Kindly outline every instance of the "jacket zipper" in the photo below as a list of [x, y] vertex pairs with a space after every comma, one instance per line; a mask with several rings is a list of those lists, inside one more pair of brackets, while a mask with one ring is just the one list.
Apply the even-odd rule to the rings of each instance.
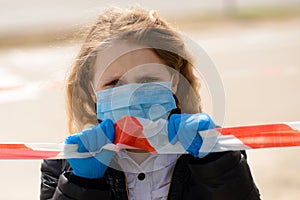
[[173, 176], [174, 176], [174, 172], [178, 159], [180, 156], [178, 156], [176, 160], [176, 162], [172, 170], [171, 177], [170, 178], [170, 182], [167, 195], [167, 200], [169, 200], [169, 196], [172, 184]]
[[127, 198], [129, 200], [130, 199], [129, 196], [129, 190], [128, 189], [127, 178], [125, 174], [125, 184], [126, 188]]

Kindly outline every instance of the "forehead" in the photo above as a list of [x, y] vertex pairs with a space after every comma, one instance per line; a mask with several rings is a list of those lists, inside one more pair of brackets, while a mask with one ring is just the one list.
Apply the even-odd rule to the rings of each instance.
[[[121, 76], [134, 68], [138, 69], [144, 66], [146, 67], [142, 70], [150, 71], [154, 69], [158, 69], [157, 65], [161, 67], [164, 65], [164, 61], [159, 57], [156, 54], [152, 49], [145, 47], [137, 45], [124, 42], [118, 42], [103, 50], [97, 52], [97, 56], [96, 61], [94, 65], [94, 73], [95, 71], [94, 80], [104, 79], [107, 76]], [[146, 66], [150, 64], [157, 67], [150, 68]]]

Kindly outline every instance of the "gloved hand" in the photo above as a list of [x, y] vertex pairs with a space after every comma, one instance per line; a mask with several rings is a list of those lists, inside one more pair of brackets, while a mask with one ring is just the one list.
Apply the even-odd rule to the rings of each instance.
[[203, 113], [199, 113], [197, 114], [172, 114], [169, 119], [168, 126], [168, 136], [169, 142], [173, 145], [179, 141], [184, 148], [188, 152], [195, 157], [201, 157], [206, 156], [203, 154], [199, 155], [199, 151], [202, 145], [203, 141], [201, 137], [197, 131], [203, 131], [215, 128], [215, 124], [207, 114]]
[[[83, 152], [93, 152], [97, 151], [102, 148], [105, 144], [113, 142], [115, 133], [114, 126], [113, 122], [108, 119], [102, 122], [96, 126], [92, 126], [89, 128], [70, 136], [66, 138], [65, 143], [68, 144], [78, 144], [78, 152], [82, 153]], [[73, 174], [80, 177], [93, 179], [97, 178], [101, 178], [103, 177], [108, 165], [115, 154], [113, 151], [104, 150], [92, 157], [86, 158], [73, 158], [68, 160], [73, 170]]]

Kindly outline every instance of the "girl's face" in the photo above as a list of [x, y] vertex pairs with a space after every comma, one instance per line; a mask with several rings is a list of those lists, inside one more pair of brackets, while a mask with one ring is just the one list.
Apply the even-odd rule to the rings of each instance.
[[[139, 83], [158, 82], [171, 81], [172, 77], [169, 67], [164, 64], [164, 61], [155, 54], [154, 51], [148, 48], [143, 48], [139, 46], [130, 44], [123, 42], [119, 43], [111, 46], [103, 51], [98, 51], [97, 58], [95, 64], [95, 74], [93, 82], [94, 89], [97, 91], [131, 83]], [[173, 94], [175, 94], [178, 81], [177, 82], [178, 77], [173, 77], [173, 83], [172, 88]]]

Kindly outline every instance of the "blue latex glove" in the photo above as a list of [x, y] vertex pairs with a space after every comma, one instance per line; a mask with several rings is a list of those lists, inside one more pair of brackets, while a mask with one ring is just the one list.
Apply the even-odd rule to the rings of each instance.
[[207, 114], [203, 113], [196, 114], [172, 114], [169, 119], [168, 128], [168, 136], [169, 142], [173, 145], [179, 141], [185, 149], [188, 152], [195, 157], [201, 157], [206, 156], [203, 154], [199, 155], [199, 151], [202, 145], [203, 141], [201, 137], [198, 133], [198, 131], [203, 131], [215, 128], [215, 124]]
[[[108, 119], [102, 122], [96, 126], [92, 126], [89, 128], [70, 136], [66, 138], [65, 143], [68, 144], [78, 144], [78, 152], [94, 152], [102, 148], [106, 143], [113, 143], [115, 134], [114, 125], [112, 121]], [[111, 151], [104, 150], [92, 157], [86, 158], [73, 158], [68, 160], [73, 170], [73, 172], [76, 176], [93, 179], [98, 178], [102, 178], [111, 160], [115, 153]]]

